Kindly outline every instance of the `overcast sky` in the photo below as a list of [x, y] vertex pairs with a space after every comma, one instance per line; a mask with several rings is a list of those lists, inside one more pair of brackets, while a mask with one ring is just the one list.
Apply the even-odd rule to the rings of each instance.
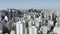
[[23, 9], [34, 8], [40, 8], [38, 9], [45, 8], [60, 8], [60, 0], [0, 0], [0, 9], [4, 9], [11, 8]]

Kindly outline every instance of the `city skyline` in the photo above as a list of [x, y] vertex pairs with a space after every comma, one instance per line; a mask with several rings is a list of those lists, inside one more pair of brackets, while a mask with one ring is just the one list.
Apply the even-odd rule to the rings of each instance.
[[38, 9], [45, 9], [43, 8], [48, 9], [49, 8], [50, 9], [51, 8], [56, 9], [60, 9], [60, 5], [58, 4], [60, 4], [60, 0], [0, 0], [0, 9], [5, 9], [10, 8], [23, 9], [35, 8]]

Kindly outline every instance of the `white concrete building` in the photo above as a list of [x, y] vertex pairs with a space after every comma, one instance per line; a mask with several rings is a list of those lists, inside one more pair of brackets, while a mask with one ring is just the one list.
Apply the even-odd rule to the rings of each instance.
[[29, 27], [29, 34], [32, 34], [32, 29], [33, 28]]
[[16, 23], [16, 30], [17, 34], [23, 34], [23, 22], [22, 24], [20, 20], [19, 22]]
[[40, 31], [44, 32], [43, 33], [43, 34], [47, 34], [48, 29], [47, 26], [42, 26], [40, 29]]
[[60, 27], [54, 27], [53, 32], [57, 32], [55, 33], [60, 34]]

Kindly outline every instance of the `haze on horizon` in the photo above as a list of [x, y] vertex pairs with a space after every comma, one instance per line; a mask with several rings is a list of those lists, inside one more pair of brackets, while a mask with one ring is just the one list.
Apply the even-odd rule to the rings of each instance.
[[4, 9], [11, 8], [23, 9], [36, 8], [41, 9], [45, 8], [49, 8], [60, 9], [60, 0], [0, 0], [0, 9]]

